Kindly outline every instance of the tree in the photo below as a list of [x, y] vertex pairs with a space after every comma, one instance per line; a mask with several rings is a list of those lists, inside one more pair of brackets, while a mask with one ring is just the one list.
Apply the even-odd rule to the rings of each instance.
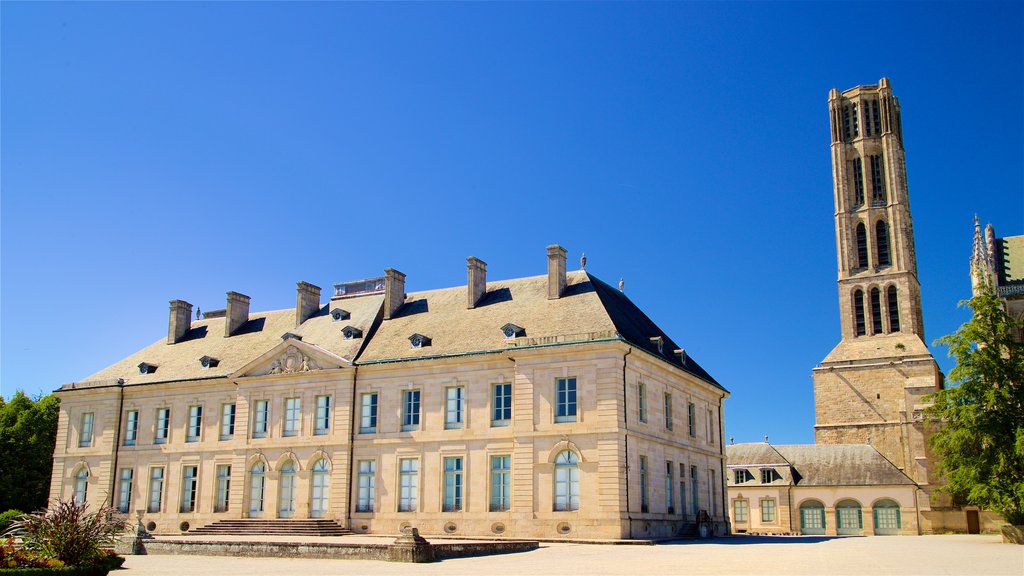
[[0, 512], [10, 509], [37, 510], [47, 506], [59, 409], [59, 399], [52, 395], [33, 400], [19, 390], [7, 403], [0, 396]]
[[939, 457], [938, 469], [947, 482], [943, 489], [959, 501], [997, 511], [1011, 524], [1024, 525], [1024, 345], [1013, 338], [1018, 322], [1007, 312], [991, 284], [983, 282], [977, 294], [965, 304], [973, 310], [972, 318], [955, 332], [936, 341], [947, 346], [958, 364], [950, 373], [950, 379], [955, 385], [933, 394], [930, 414], [941, 422], [929, 441]]

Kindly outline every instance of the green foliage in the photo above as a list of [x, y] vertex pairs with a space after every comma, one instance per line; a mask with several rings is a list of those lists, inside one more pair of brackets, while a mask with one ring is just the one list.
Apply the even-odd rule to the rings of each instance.
[[105, 562], [107, 555], [100, 547], [114, 544], [117, 538], [126, 528], [125, 521], [114, 516], [114, 510], [108, 507], [102, 507], [95, 512], [87, 512], [88, 504], [60, 500], [51, 509], [25, 515], [14, 524], [10, 532], [20, 538], [22, 545], [25, 549], [42, 557], [60, 560], [67, 565], [97, 564]]
[[965, 303], [973, 310], [973, 318], [954, 333], [936, 341], [947, 346], [958, 364], [950, 373], [950, 380], [956, 384], [931, 396], [930, 414], [942, 422], [930, 440], [939, 457], [939, 472], [944, 475], [947, 483], [944, 489], [957, 500], [999, 512], [1007, 522], [1017, 525], [1024, 524], [1024, 345], [1012, 339], [1018, 324], [1005, 310], [994, 289], [986, 284], [978, 295]]
[[47, 506], [60, 401], [52, 394], [33, 401], [23, 392], [19, 391], [6, 403], [0, 397], [0, 510], [14, 509], [36, 510]]

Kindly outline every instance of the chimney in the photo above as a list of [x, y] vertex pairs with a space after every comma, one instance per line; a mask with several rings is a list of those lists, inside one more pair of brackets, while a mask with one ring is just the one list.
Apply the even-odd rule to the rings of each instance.
[[566, 286], [566, 257], [567, 251], [562, 247], [558, 245], [552, 245], [547, 247], [548, 262], [548, 299], [556, 299], [560, 298]]
[[296, 327], [300, 326], [303, 322], [318, 312], [320, 308], [320, 299], [321, 287], [302, 281], [297, 282], [297, 297], [295, 323]]
[[468, 303], [467, 308], [473, 309], [486, 292], [486, 262], [474, 257], [467, 257], [468, 275]]
[[174, 344], [182, 340], [191, 327], [192, 305], [184, 300], [171, 300], [167, 342], [169, 344]]
[[384, 318], [386, 320], [391, 319], [398, 310], [404, 304], [405, 296], [405, 274], [389, 267], [385, 272]]
[[224, 336], [228, 337], [232, 335], [244, 324], [248, 321], [250, 297], [230, 290], [227, 294], [227, 301], [225, 319], [225, 331]]

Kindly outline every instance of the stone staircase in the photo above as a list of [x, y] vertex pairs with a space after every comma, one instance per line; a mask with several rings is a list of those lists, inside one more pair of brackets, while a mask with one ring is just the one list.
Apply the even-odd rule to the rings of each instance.
[[333, 520], [314, 519], [225, 519], [192, 530], [188, 534], [207, 535], [249, 535], [253, 536], [264, 535], [306, 536], [341, 536], [353, 534]]

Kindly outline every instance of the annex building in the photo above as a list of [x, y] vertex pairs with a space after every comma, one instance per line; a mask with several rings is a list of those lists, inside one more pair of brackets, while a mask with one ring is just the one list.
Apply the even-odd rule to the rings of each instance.
[[396, 533], [408, 525], [428, 534], [590, 538], [647, 538], [694, 531], [698, 518], [718, 534], [727, 532], [722, 403], [729, 393], [619, 290], [583, 270], [566, 272], [566, 250], [549, 246], [546, 275], [495, 282], [486, 280], [486, 263], [469, 257], [467, 286], [407, 293], [405, 275], [389, 268], [382, 278], [337, 284], [327, 305], [321, 302], [321, 288], [299, 281], [295, 309], [251, 313], [249, 296], [228, 291], [226, 308], [195, 319], [188, 301], [171, 300], [167, 337], [89, 377], [58, 389], [61, 405], [50, 497], [109, 504], [140, 519], [152, 533], [175, 533], [227, 519], [328, 519], [359, 533]]

